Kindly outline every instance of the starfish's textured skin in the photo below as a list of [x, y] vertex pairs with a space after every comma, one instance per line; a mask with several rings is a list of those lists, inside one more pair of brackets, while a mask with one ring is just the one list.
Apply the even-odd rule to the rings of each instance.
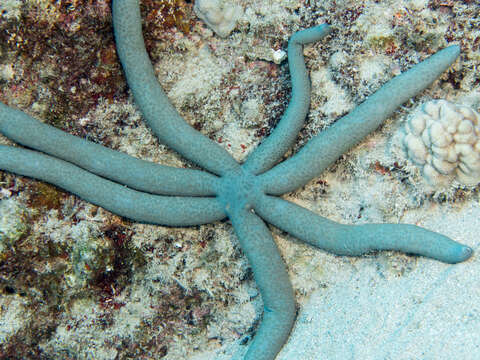
[[277, 163], [294, 142], [309, 109], [310, 84], [303, 57], [303, 45], [318, 40], [331, 31], [327, 24], [298, 32], [291, 37], [288, 48], [288, 57], [293, 86], [291, 102], [273, 133], [240, 165], [223, 148], [188, 125], [171, 105], [156, 78], [143, 41], [138, 0], [114, 0], [112, 6], [117, 51], [135, 100], [149, 126], [162, 142], [206, 171], [172, 168], [140, 160], [68, 134], [35, 120], [26, 114], [0, 103], [0, 132], [12, 140], [36, 151], [18, 147], [0, 146], [0, 169], [42, 180], [56, 185], [117, 214], [137, 221], [170, 226], [189, 226], [214, 222], [228, 217], [232, 223], [242, 248], [248, 258], [264, 303], [263, 321], [244, 359], [274, 359], [289, 336], [295, 317], [295, 299], [285, 266], [265, 221], [316, 247], [341, 255], [357, 256], [373, 250], [397, 250], [429, 257], [448, 263], [462, 262], [471, 256], [473, 250], [442, 235], [411, 225], [392, 224], [344, 225], [331, 221], [277, 196], [297, 189], [316, 177], [328, 166], [380, 125], [396, 108], [431, 84], [459, 55], [459, 46], [450, 46], [390, 81], [353, 111], [313, 139], [296, 154], [282, 163]]

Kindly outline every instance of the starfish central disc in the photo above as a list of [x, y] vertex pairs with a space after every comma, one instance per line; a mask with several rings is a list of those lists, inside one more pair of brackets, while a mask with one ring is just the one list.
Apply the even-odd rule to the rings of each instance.
[[263, 192], [256, 176], [243, 169], [239, 169], [238, 171], [232, 172], [222, 177], [221, 185], [218, 194], [218, 199], [224, 208], [225, 212], [230, 215], [234, 210], [244, 209], [252, 209], [255, 203], [263, 194]]

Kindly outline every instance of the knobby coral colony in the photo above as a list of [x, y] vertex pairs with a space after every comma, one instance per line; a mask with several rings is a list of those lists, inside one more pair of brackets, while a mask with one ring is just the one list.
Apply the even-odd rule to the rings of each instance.
[[143, 41], [138, 0], [114, 0], [112, 6], [117, 51], [135, 100], [149, 126], [162, 142], [207, 171], [173, 168], [137, 159], [63, 132], [36, 120], [24, 113], [0, 103], [0, 132], [17, 143], [36, 150], [0, 145], [0, 169], [52, 183], [119, 215], [142, 222], [171, 226], [190, 226], [214, 222], [228, 217], [232, 223], [241, 246], [248, 258], [264, 303], [263, 321], [244, 359], [274, 359], [289, 336], [295, 317], [295, 303], [292, 287], [284, 264], [265, 221], [314, 246], [336, 254], [356, 256], [375, 250], [396, 250], [428, 257], [448, 263], [462, 262], [471, 256], [473, 250], [442, 235], [412, 225], [390, 224], [344, 225], [331, 221], [279, 197], [304, 185], [317, 176], [344, 153], [377, 128], [396, 108], [431, 84], [459, 55], [459, 46], [449, 46], [390, 81], [348, 115], [338, 120], [326, 130], [312, 139], [297, 154], [277, 165], [283, 154], [292, 146], [308, 112], [310, 95], [310, 84], [303, 56], [303, 45], [320, 39], [331, 31], [327, 24], [296, 32], [288, 43], [288, 57], [292, 83], [291, 100], [286, 111], [271, 135], [258, 146], [243, 164], [237, 163], [223, 148], [188, 125], [171, 105], [156, 78]]

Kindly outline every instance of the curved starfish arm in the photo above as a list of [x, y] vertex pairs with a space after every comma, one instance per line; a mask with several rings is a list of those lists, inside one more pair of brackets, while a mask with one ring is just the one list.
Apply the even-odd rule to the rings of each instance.
[[0, 132], [15, 142], [75, 164], [82, 168], [98, 175], [138, 190], [156, 194], [187, 196], [213, 196], [220, 180], [215, 176], [198, 170], [169, 167], [138, 159], [123, 153], [118, 152], [97, 144], [69, 134], [49, 125], [40, 122], [21, 111], [11, 108], [0, 102]]
[[358, 256], [376, 250], [395, 250], [432, 258], [447, 263], [457, 263], [467, 260], [474, 251], [469, 247], [456, 242], [445, 236], [414, 225], [404, 224], [380, 224], [348, 225], [340, 224], [322, 217], [302, 207], [277, 197], [265, 196], [260, 199], [255, 207], [256, 212], [266, 221], [311, 245], [338, 255]]
[[271, 168], [294, 143], [303, 125], [309, 109], [311, 88], [309, 76], [305, 64], [303, 53], [303, 45], [314, 42], [319, 40], [331, 32], [331, 27], [326, 24], [296, 32], [290, 39], [288, 45], [288, 59], [292, 85], [292, 90], [291, 99], [287, 108], [271, 135], [263, 140], [263, 141], [249, 156], [243, 166], [248, 171], [254, 174], [259, 174]]
[[228, 215], [233, 225], [241, 246], [247, 257], [252, 268], [254, 277], [261, 294], [264, 306], [264, 311], [262, 323], [243, 360], [273, 360], [288, 338], [295, 318], [295, 304], [293, 290], [283, 261], [269, 230], [261, 219], [248, 209], [243, 208]]
[[48, 182], [68, 191], [87, 201], [102, 207], [118, 215], [137, 221], [170, 226], [189, 226], [209, 223], [223, 219], [225, 215], [221, 206], [215, 198], [188, 197], [173, 197], [154, 195], [134, 190], [97, 176], [70, 163], [38, 152], [10, 146], [0, 145], [0, 169]]
[[452, 64], [458, 56], [460, 49], [455, 45], [443, 49], [412, 68], [389, 81], [350, 113], [338, 120], [327, 129], [310, 140], [297, 154], [260, 176], [265, 192], [277, 195], [292, 191], [304, 185], [314, 178], [318, 176], [344, 153], [354, 146], [375, 129], [387, 118], [393, 113], [396, 108], [426, 88]]
[[223, 175], [232, 170], [238, 169], [239, 165], [225, 150], [216, 143], [197, 131], [184, 121], [170, 102], [157, 80], [143, 41], [139, 4], [138, 0], [114, 0], [112, 6], [114, 30], [115, 35], [117, 52], [123, 67], [129, 87], [132, 91], [136, 103], [142, 112], [149, 126], [162, 142], [179, 153], [186, 158], [206, 169], [218, 175]]

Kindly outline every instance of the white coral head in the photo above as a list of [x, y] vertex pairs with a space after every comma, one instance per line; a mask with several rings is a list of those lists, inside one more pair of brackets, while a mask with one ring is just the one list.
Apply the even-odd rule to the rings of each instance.
[[434, 187], [451, 183], [453, 179], [466, 186], [474, 186], [480, 183], [480, 115], [474, 110], [467, 106], [454, 104], [444, 100], [434, 100], [424, 104], [408, 118], [402, 142], [407, 158], [422, 169], [422, 173], [427, 182]]
[[196, 0], [194, 6], [194, 10], [198, 17], [204, 21], [215, 33], [221, 37], [227, 37], [232, 32], [241, 16], [243, 15], [243, 10], [241, 6], [233, 4], [226, 0]]

